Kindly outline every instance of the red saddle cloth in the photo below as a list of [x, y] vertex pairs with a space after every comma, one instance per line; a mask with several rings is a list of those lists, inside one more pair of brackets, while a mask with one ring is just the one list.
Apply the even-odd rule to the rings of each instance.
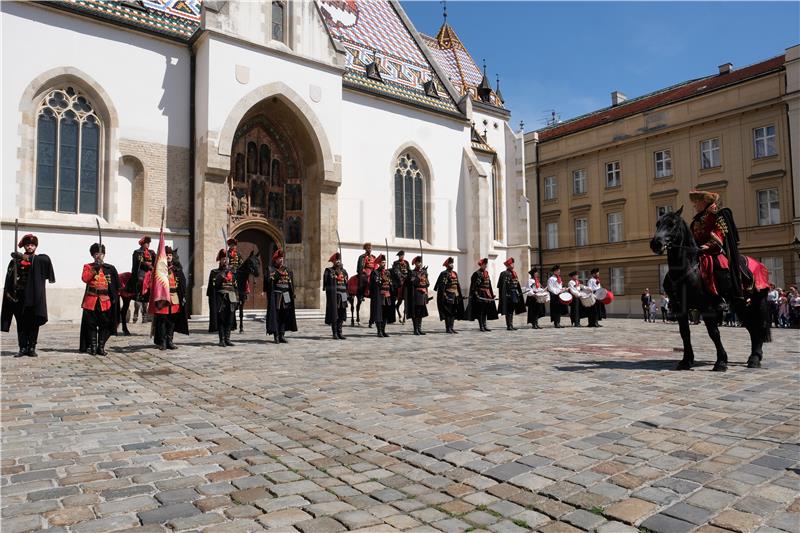
[[[742, 264], [741, 277], [743, 285], [741, 288], [744, 293], [753, 290], [761, 290], [769, 287], [769, 273], [767, 268], [761, 263], [753, 258], [748, 256], [744, 256], [747, 265]], [[700, 271], [701, 277], [705, 285], [713, 295], [719, 295], [714, 273], [715, 265], [715, 257], [719, 268], [723, 270], [728, 270], [730, 266], [728, 259], [724, 254], [715, 255], [705, 254], [701, 254], [699, 258], [700, 262]]]

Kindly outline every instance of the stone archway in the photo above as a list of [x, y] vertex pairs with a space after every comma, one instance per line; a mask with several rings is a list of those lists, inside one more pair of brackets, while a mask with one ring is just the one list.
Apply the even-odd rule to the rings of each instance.
[[266, 298], [264, 292], [264, 271], [269, 264], [272, 253], [279, 247], [285, 246], [277, 229], [268, 223], [253, 220], [239, 224], [231, 231], [231, 236], [236, 238], [238, 242], [238, 250], [242, 257], [248, 257], [252, 252], [260, 254], [261, 266], [259, 277], [250, 279], [250, 293], [245, 304], [245, 309], [266, 309]]

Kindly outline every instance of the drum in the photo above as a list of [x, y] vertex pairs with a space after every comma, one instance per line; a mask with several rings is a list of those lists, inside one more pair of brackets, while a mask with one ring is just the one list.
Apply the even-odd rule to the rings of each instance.
[[602, 301], [603, 305], [608, 305], [614, 301], [614, 295], [611, 291], [607, 291], [607, 295], [606, 296]]
[[563, 305], [569, 305], [572, 303], [573, 297], [568, 290], [559, 294], [559, 299]]
[[606, 297], [608, 293], [606, 289], [601, 287], [597, 289], [594, 293], [596, 300], [602, 303], [603, 303], [603, 301]]
[[587, 288], [582, 288], [580, 296], [580, 302], [583, 307], [592, 307], [596, 302], [596, 298], [591, 289]]
[[534, 296], [536, 302], [542, 304], [550, 302], [550, 295], [549, 291], [545, 290], [535, 291]]

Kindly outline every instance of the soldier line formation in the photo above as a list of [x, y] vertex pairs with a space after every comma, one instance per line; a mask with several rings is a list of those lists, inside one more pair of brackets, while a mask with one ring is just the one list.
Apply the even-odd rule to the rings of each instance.
[[[165, 245], [162, 231], [158, 254], [150, 250], [151, 237], [143, 236], [133, 254], [131, 272], [119, 275], [115, 267], [104, 262], [105, 246], [94, 242], [89, 249], [93, 262], [84, 265], [81, 278], [87, 286], [81, 304], [83, 310], [79, 351], [94, 355], [106, 356], [106, 343], [121, 322], [124, 335], [129, 335], [125, 319], [131, 300], [141, 309], [143, 318], [153, 315], [152, 337], [159, 349], [175, 349], [174, 332], [188, 334], [188, 312], [186, 306], [186, 279], [176, 251]], [[527, 313], [527, 323], [540, 330], [539, 319], [545, 316], [545, 303], [550, 303], [550, 317], [554, 327], [562, 329], [561, 316], [569, 316], [573, 327], [581, 327], [581, 318], [588, 318], [588, 327], [602, 327], [599, 323], [606, 315], [604, 306], [614, 300], [613, 294], [602, 287], [598, 268], [591, 269], [591, 278], [584, 284], [573, 270], [564, 286], [559, 265], [552, 266], [546, 285], [541, 282], [539, 268], [531, 268], [527, 285], [522, 286], [512, 257], [505, 261], [506, 270], [499, 275], [496, 294], [487, 268], [488, 258], [481, 259], [471, 277], [466, 299], [452, 259], [448, 256], [434, 285], [438, 312], [448, 334], [456, 334], [455, 321], [477, 321], [481, 332], [491, 331], [487, 323], [504, 315], [508, 331], [516, 330], [513, 315]], [[350, 304], [352, 325], [360, 324], [360, 307], [366, 297], [370, 299], [369, 327], [374, 326], [378, 337], [388, 337], [386, 325], [411, 318], [414, 335], [426, 335], [421, 323], [428, 315], [427, 304], [431, 300], [429, 275], [421, 253], [409, 263], [401, 249], [390, 269], [385, 255], [373, 256], [371, 243], [365, 243], [357, 264], [357, 275], [351, 278], [342, 264], [340, 251], [332, 254], [322, 277], [326, 301], [325, 324], [330, 326], [333, 339], [345, 340], [342, 330]], [[16, 244], [23, 252], [14, 252], [7, 271], [2, 308], [2, 331], [9, 331], [12, 318], [16, 319], [19, 347], [16, 357], [35, 356], [39, 327], [47, 322], [46, 282], [55, 283], [54, 268], [48, 256], [36, 253], [39, 238], [28, 233]], [[249, 291], [249, 276], [254, 270], [242, 267], [255, 258], [244, 259], [239, 255], [236, 239], [230, 238], [216, 256], [218, 267], [210, 271], [207, 294], [210, 306], [209, 333], [217, 332], [220, 347], [233, 346], [230, 337], [236, 322], [235, 312]], [[701, 275], [711, 289], [729, 282], [728, 265], [721, 245], [729, 229], [717, 212], [717, 194], [703, 191], [689, 192], [696, 211], [690, 229], [703, 255]], [[264, 291], [267, 295], [266, 332], [278, 344], [287, 342], [285, 332], [297, 330], [293, 273], [284, 263], [285, 253], [279, 248], [270, 258], [271, 266], [265, 273]], [[162, 295], [157, 296], [157, 289], [163, 285]]]

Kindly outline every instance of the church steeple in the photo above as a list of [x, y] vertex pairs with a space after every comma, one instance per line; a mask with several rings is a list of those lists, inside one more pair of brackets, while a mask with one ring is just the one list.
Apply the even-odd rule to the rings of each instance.
[[496, 84], [495, 95], [497, 100], [501, 106], [504, 102], [504, 99], [500, 90], [500, 78], [498, 73], [496, 76]]
[[480, 100], [489, 104], [492, 91], [491, 87], [488, 81], [486, 73], [486, 64], [484, 59], [483, 64], [483, 76], [481, 81], [477, 88], [477, 93]]

